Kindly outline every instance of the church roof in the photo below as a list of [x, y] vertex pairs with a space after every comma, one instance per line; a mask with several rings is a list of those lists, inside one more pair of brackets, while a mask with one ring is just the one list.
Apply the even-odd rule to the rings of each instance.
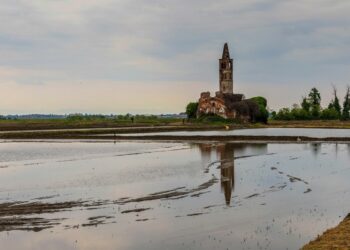
[[224, 46], [223, 50], [222, 59], [230, 59], [230, 57], [228, 45], [229, 44], [225, 43]]

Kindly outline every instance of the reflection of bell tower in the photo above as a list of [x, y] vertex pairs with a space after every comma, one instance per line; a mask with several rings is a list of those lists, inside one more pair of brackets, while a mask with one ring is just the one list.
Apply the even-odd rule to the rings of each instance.
[[221, 188], [223, 191], [225, 195], [225, 199], [226, 205], [230, 205], [232, 192], [234, 187], [234, 144], [227, 143], [229, 144], [224, 144], [217, 147], [217, 151], [219, 155], [221, 162], [221, 167], [220, 165], [221, 173]]
[[219, 76], [220, 92], [223, 94], [233, 94], [233, 61], [230, 57], [229, 51], [227, 43], [225, 43], [223, 50], [222, 58], [220, 59], [219, 60]]

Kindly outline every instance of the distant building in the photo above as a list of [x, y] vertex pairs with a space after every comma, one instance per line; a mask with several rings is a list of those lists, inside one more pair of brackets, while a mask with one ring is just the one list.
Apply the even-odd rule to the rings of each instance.
[[230, 58], [229, 49], [226, 42], [223, 49], [222, 57], [219, 61], [219, 91], [217, 91], [213, 97], [210, 94], [210, 92], [202, 92], [199, 99], [198, 103], [197, 118], [203, 115], [207, 115], [214, 114], [220, 116], [224, 118], [235, 119], [246, 121], [254, 121], [254, 114], [258, 112], [259, 108], [257, 104], [250, 100], [244, 100], [244, 94], [233, 94], [233, 60], [234, 59]]

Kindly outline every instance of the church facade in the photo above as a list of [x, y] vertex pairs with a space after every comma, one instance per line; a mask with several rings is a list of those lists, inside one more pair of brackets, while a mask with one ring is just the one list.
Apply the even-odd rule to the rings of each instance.
[[229, 49], [226, 42], [223, 49], [222, 57], [219, 61], [219, 91], [215, 92], [215, 96], [211, 96], [209, 92], [201, 92], [200, 98], [198, 102], [197, 117], [200, 117], [204, 115], [212, 115], [212, 114], [220, 116], [226, 119], [237, 119], [245, 121], [254, 121], [254, 116], [252, 115], [258, 107], [255, 103], [249, 100], [245, 100], [243, 94], [234, 94], [233, 89], [233, 60], [230, 56]]

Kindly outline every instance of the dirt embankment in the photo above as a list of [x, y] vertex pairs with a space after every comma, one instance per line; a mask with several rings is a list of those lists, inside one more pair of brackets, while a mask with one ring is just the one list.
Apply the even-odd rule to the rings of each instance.
[[[229, 129], [268, 128], [335, 128], [350, 128], [350, 121], [271, 121], [268, 125], [260, 124], [234, 124], [226, 125], [193, 123], [166, 125], [152, 124], [146, 124], [119, 125], [114, 127], [102, 126], [98, 128], [94, 128], [90, 126], [69, 128], [64, 126], [53, 129], [44, 129], [39, 126], [16, 126], [5, 132], [4, 127], [0, 126], [0, 139], [91, 139], [122, 140], [175, 140], [179, 141], [208, 140], [214, 141], [231, 140], [254, 141], [279, 141], [283, 142], [304, 141], [309, 142], [313, 141], [342, 142], [350, 142], [350, 138], [318, 138], [291, 136], [214, 136], [176, 136], [156, 135], [152, 136], [146, 135], [133, 136], [128, 137], [128, 133], [174, 132], [172, 131], [203, 131], [214, 130], [216, 131]], [[13, 130], [15, 128], [22, 130]]]
[[[111, 134], [121, 134], [136, 133], [159, 132], [186, 131], [198, 131], [219, 130], [223, 130], [227, 128], [223, 126], [190, 125], [184, 125], [182, 126], [148, 126], [142, 127], [134, 126], [114, 128], [90, 128], [72, 129], [34, 130], [8, 131], [0, 131], [0, 139], [92, 139], [96, 138], [101, 139], [108, 139], [112, 136], [106, 137], [94, 137], [94, 135]], [[242, 128], [240, 127], [233, 127], [236, 128]]]
[[80, 129], [117, 128], [115, 129], [122, 128], [153, 127], [176, 127], [180, 129], [191, 127], [203, 128], [208, 127], [225, 127], [223, 126], [251, 128], [252, 127], [263, 127], [292, 128], [350, 128], [350, 121], [328, 120], [293, 121], [282, 121], [270, 120], [268, 124], [256, 124], [244, 123], [240, 124], [224, 123], [204, 123], [188, 121], [183, 122], [182, 119], [174, 120], [159, 119], [142, 121], [144, 120], [137, 120], [133, 123], [130, 121], [99, 120], [72, 121], [64, 119], [53, 119], [49, 120], [37, 119], [19, 119], [17, 120], [0, 120], [0, 131], [36, 130], [59, 129]]
[[98, 139], [121, 140], [152, 140], [175, 141], [251, 141], [274, 142], [343, 142], [350, 143], [350, 138], [346, 137], [334, 137], [320, 138], [301, 136], [257, 136], [235, 135], [213, 136], [202, 136], [198, 135], [190, 136], [182, 136], [160, 135], [149, 135], [151, 136], [143, 135], [137, 136], [119, 135], [114, 136], [100, 136], [96, 137], [92, 136], [88, 137], [91, 139]]
[[345, 129], [350, 128], [350, 121], [329, 120], [320, 120], [300, 121], [281, 121], [271, 120], [267, 126], [267, 127], [284, 128], [326, 128], [341, 129]]
[[303, 250], [333, 250], [331, 249], [338, 250], [346, 250], [350, 249], [350, 214], [348, 214], [344, 220], [336, 227], [328, 230], [322, 235], [317, 237], [317, 238], [306, 245], [301, 249]]

